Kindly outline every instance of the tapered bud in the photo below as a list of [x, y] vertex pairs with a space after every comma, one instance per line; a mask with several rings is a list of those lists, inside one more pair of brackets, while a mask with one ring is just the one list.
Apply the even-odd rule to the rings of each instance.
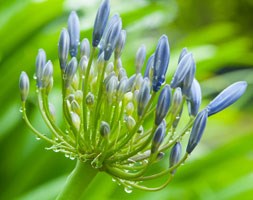
[[81, 110], [80, 106], [76, 100], [73, 100], [71, 103], [71, 110], [79, 115], [81, 114]]
[[202, 97], [200, 85], [196, 79], [194, 79], [191, 87], [189, 92], [188, 93], [187, 97], [188, 111], [190, 116], [196, 116], [198, 112], [199, 108], [201, 104]]
[[82, 56], [80, 61], [79, 64], [81, 71], [82, 74], [84, 75], [85, 74], [88, 63], [88, 58], [86, 56]]
[[73, 124], [77, 131], [81, 130], [80, 129], [80, 127], [81, 121], [79, 115], [74, 112], [70, 112], [71, 119]]
[[165, 86], [161, 92], [159, 96], [157, 105], [156, 109], [155, 124], [158, 125], [159, 125], [167, 114], [171, 103], [171, 89], [169, 85], [165, 85]]
[[[180, 142], [176, 142], [176, 143], [172, 148], [170, 154], [170, 160], [169, 158], [170, 163], [169, 167], [171, 168], [172, 167], [178, 163], [180, 159], [181, 155], [182, 149]], [[176, 169], [175, 169], [171, 171], [171, 174], [174, 174], [176, 171]]]
[[42, 85], [41, 81], [42, 77], [42, 72], [46, 63], [46, 54], [44, 50], [43, 49], [39, 49], [36, 59], [36, 75], [37, 87], [39, 87], [39, 89]]
[[[195, 62], [193, 58], [192, 53], [187, 53], [187, 54], [183, 56], [179, 63], [176, 71], [172, 79], [171, 84], [170, 84], [172, 88], [176, 88], [177, 87], [182, 86], [184, 80], [188, 73], [190, 73], [190, 75], [192, 76], [188, 77], [188, 80], [187, 85], [191, 84], [192, 81], [194, 77], [196, 66], [195, 67]], [[193, 73], [193, 77], [192, 75]]]
[[169, 46], [168, 39], [166, 35], [162, 35], [158, 42], [154, 57], [154, 68], [153, 81], [152, 83], [153, 87], [153, 91], [156, 92], [160, 89], [161, 85], [164, 83], [167, 70], [169, 62], [170, 56], [170, 51]]
[[189, 155], [192, 152], [199, 142], [203, 134], [204, 130], [205, 129], [208, 116], [208, 111], [209, 110], [205, 109], [198, 113], [198, 114], [195, 120], [191, 131], [190, 136], [188, 143], [187, 148], [186, 150]]
[[26, 73], [27, 72], [23, 72], [23, 70], [20, 75], [19, 84], [19, 86], [21, 97], [22, 102], [26, 101], [27, 97], [29, 93], [29, 79]]
[[42, 72], [42, 87], [44, 88], [48, 87], [49, 83], [50, 84], [53, 74], [53, 66], [51, 61], [49, 60], [46, 64]]
[[147, 63], [144, 75], [144, 79], [145, 77], [150, 78], [150, 74], [152, 67], [153, 69], [154, 61], [154, 54], [152, 54], [149, 58]]
[[188, 52], [187, 48], [183, 48], [181, 52], [178, 60], [178, 65], [182, 59]]
[[132, 115], [134, 110], [134, 104], [131, 102], [129, 102], [126, 106], [125, 110], [126, 108], [126, 114], [128, 115]]
[[207, 107], [208, 111], [208, 116], [210, 116], [218, 112], [219, 112], [232, 104], [240, 98], [244, 93], [247, 87], [247, 83], [244, 81], [240, 81], [231, 85], [222, 91], [216, 98], [211, 101]]
[[126, 39], [126, 32], [125, 30], [121, 30], [120, 35], [116, 44], [115, 50], [114, 52], [115, 58], [117, 61], [118, 57], [119, 59], [121, 55], [125, 45]]
[[143, 113], [150, 98], [150, 89], [149, 80], [145, 78], [143, 81], [142, 85], [137, 98], [138, 107], [137, 112], [139, 116], [142, 116]]
[[100, 134], [102, 137], [107, 138], [109, 136], [110, 132], [110, 126], [107, 122], [103, 121], [101, 121], [100, 128]]
[[133, 86], [135, 82], [136, 76], [136, 74], [132, 75], [128, 80], [126, 90], [127, 92], [131, 91]]
[[89, 105], [93, 105], [94, 103], [94, 95], [90, 92], [89, 92], [86, 97], [86, 104]]
[[136, 54], [135, 64], [136, 68], [136, 74], [140, 73], [141, 71], [141, 69], [144, 63], [146, 56], [146, 49], [145, 45], [141, 45], [138, 50]]
[[73, 57], [68, 64], [68, 66], [66, 68], [64, 77], [65, 79], [65, 86], [66, 88], [69, 87], [73, 80], [75, 74], [77, 70], [77, 59], [74, 57]]
[[128, 130], [132, 130], [136, 124], [136, 123], [135, 119], [131, 116], [128, 116], [126, 121], [126, 125], [128, 129]]
[[78, 52], [78, 47], [80, 39], [80, 25], [78, 16], [76, 12], [74, 11], [72, 11], [68, 19], [68, 30], [70, 38], [70, 47], [69, 52], [71, 56], [72, 57], [76, 57]]
[[166, 128], [166, 124], [164, 120], [157, 128], [154, 135], [151, 146], [151, 154], [152, 154], [158, 151], [158, 150], [164, 139], [165, 135]]
[[172, 102], [171, 112], [174, 116], [178, 113], [181, 106], [181, 105], [183, 98], [181, 90], [182, 89], [178, 87], [178, 89], [177, 87], [173, 95]]
[[58, 55], [61, 69], [64, 71], [66, 67], [67, 63], [69, 50], [70, 44], [70, 39], [68, 31], [64, 28], [61, 33], [60, 36], [59, 42], [58, 45]]
[[83, 39], [80, 45], [80, 51], [81, 57], [86, 56], [88, 59], [90, 56], [90, 44], [88, 39], [86, 38], [84, 39]]
[[127, 82], [127, 78], [125, 77], [121, 79], [118, 86], [117, 91], [117, 95], [118, 101], [121, 101], [123, 99], [124, 95], [126, 92]]
[[109, 0], [104, 0], [101, 4], [97, 12], [96, 18], [94, 24], [93, 32], [92, 43], [93, 47], [97, 47], [100, 41], [105, 29], [108, 19], [110, 13], [110, 9]]

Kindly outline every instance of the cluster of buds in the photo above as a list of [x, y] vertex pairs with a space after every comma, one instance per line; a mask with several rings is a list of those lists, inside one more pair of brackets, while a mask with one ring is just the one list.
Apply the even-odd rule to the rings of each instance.
[[[34, 128], [27, 117], [26, 110], [26, 102], [29, 91], [29, 78], [25, 72], [21, 73], [19, 84], [21, 95], [23, 118], [36, 136], [46, 141], [51, 145], [50, 149], [63, 153], [71, 159], [77, 159], [81, 162], [89, 162], [96, 170], [104, 171], [112, 176], [114, 180], [121, 184], [129, 191], [133, 188], [153, 191], [162, 189], [171, 181], [177, 169], [187, 158], [199, 142], [204, 131], [208, 117], [224, 109], [236, 101], [246, 91], [247, 83], [242, 81], [233, 84], [223, 91], [201, 111], [199, 111], [201, 100], [201, 88], [195, 77], [196, 66], [192, 54], [184, 47], [179, 57], [177, 69], [170, 84], [165, 84], [166, 74], [170, 57], [170, 50], [167, 36], [162, 35], [159, 40], [155, 51], [147, 61], [145, 73], [141, 75], [141, 69], [144, 64], [146, 56], [146, 50], [144, 44], [137, 50], [135, 63], [136, 73], [129, 78], [121, 62], [121, 56], [126, 40], [126, 31], [122, 29], [121, 17], [117, 14], [109, 18], [110, 9], [109, 0], [104, 0], [99, 7], [95, 20], [91, 47], [88, 39], [83, 39], [80, 44], [79, 20], [75, 11], [71, 12], [68, 21], [68, 28], [62, 30], [58, 45], [59, 62], [61, 70], [62, 92], [62, 107], [65, 127], [63, 131], [56, 122], [54, 105], [49, 102], [48, 97], [53, 86], [53, 67], [52, 62], [47, 60], [45, 51], [40, 48], [36, 60], [36, 75], [38, 103], [43, 119], [50, 130], [50, 134], [44, 134]], [[166, 153], [170, 153], [168, 167], [158, 172], [150, 170], [154, 164], [163, 160]], [[165, 182], [159, 186], [152, 188], [142, 185], [144, 181], [166, 176]], [[184, 138], [189, 139], [183, 155], [181, 143]], [[188, 116], [189, 122], [182, 124], [186, 120], [181, 120], [183, 115]], [[185, 134], [190, 131], [190, 135]]]

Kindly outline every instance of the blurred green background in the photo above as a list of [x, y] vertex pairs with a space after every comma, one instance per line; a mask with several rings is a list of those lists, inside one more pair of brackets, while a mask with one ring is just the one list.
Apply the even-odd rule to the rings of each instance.
[[[168, 75], [169, 81], [175, 68], [180, 50], [186, 46], [193, 54], [197, 64], [197, 72], [196, 76], [200, 82], [204, 98], [202, 106], [204, 106], [221, 90], [233, 82], [240, 80], [245, 80], [249, 83], [247, 91], [239, 101], [231, 107], [209, 119], [203, 139], [186, 164], [179, 169], [173, 182], [164, 190], [153, 193], [139, 191], [135, 190], [130, 194], [125, 193], [123, 188], [114, 183], [108, 175], [100, 173], [88, 189], [84, 199], [101, 200], [131, 199], [136, 200], [158, 199], [171, 200], [177, 199], [194, 200], [201, 199], [210, 200], [214, 199], [225, 200], [250, 200], [253, 196], [253, 67], [253, 0], [187, 0], [136, 0], [111, 0], [111, 13], [119, 12], [123, 21], [123, 26], [127, 31], [127, 43], [122, 56], [124, 66], [127, 70], [129, 75], [134, 72], [134, 59], [137, 48], [145, 43], [149, 56], [154, 50], [157, 42], [161, 34], [168, 34], [171, 48], [171, 59]], [[77, 10], [80, 17], [82, 31], [81, 36], [91, 39], [91, 30], [97, 9], [100, 1], [76, 0], [32, 0], [0, 0], [0, 7], [0, 80], [0, 159], [0, 199], [6, 200], [13, 199], [27, 200], [38, 199], [46, 200], [54, 199], [64, 184], [67, 176], [76, 163], [66, 158], [61, 154], [45, 150], [47, 144], [42, 141], [37, 141], [29, 129], [25, 126], [19, 111], [20, 106], [18, 86], [18, 81], [21, 70], [25, 70], [32, 79], [35, 66], [35, 58], [39, 48], [45, 49], [48, 57], [55, 65], [54, 71], [55, 81], [54, 90], [51, 95], [52, 101], [56, 102], [60, 95], [59, 68], [57, 58], [57, 45], [60, 32], [62, 27], [66, 27], [68, 15], [71, 10]], [[35, 84], [32, 80], [29, 101], [29, 115], [35, 126], [46, 131], [36, 107]]]

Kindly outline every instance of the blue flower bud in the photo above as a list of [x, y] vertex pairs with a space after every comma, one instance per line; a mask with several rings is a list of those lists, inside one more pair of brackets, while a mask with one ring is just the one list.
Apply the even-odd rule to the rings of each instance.
[[127, 74], [125, 69], [124, 68], [120, 68], [118, 74], [118, 79], [120, 80], [124, 78], [127, 78]]
[[121, 32], [115, 48], [114, 55], [115, 53], [115, 59], [121, 58], [120, 57], [121, 55], [125, 45], [126, 39], [126, 32], [125, 30], [121, 30]]
[[178, 60], [178, 65], [182, 59], [188, 52], [187, 48], [183, 48], [181, 52]]
[[108, 81], [106, 85], [106, 92], [109, 102], [112, 102], [113, 99], [116, 93], [116, 92], [118, 85], [118, 80], [116, 76], [115, 75], [111, 77]]
[[92, 43], [93, 47], [97, 47], [100, 41], [105, 29], [108, 19], [110, 13], [110, 9], [109, 0], [104, 0], [101, 4], [98, 10], [94, 24], [92, 40]]
[[47, 88], [51, 81], [53, 74], [53, 66], [51, 61], [49, 60], [46, 64], [43, 70], [42, 75], [42, 86], [43, 88]]
[[110, 126], [107, 122], [103, 121], [101, 121], [100, 128], [100, 134], [101, 136], [106, 138], [107, 137], [109, 136], [110, 130]]
[[172, 100], [172, 105], [171, 112], [174, 116], [175, 115], [178, 113], [181, 106], [181, 105], [183, 98], [181, 90], [181, 88], [177, 87], [179, 88], [176, 88], [175, 92], [174, 92]]
[[164, 120], [157, 128], [154, 135], [151, 146], [151, 154], [153, 154], [158, 151], [158, 150], [164, 139], [166, 130], [166, 124]]
[[83, 39], [80, 45], [80, 51], [81, 57], [86, 56], [88, 59], [90, 56], [90, 44], [88, 39], [86, 38], [84, 39]]
[[191, 87], [187, 95], [187, 97], [188, 111], [190, 116], [196, 116], [198, 112], [199, 108], [200, 107], [202, 98], [201, 89], [200, 85], [196, 79], [194, 79]]
[[36, 59], [36, 75], [37, 87], [39, 87], [40, 88], [42, 83], [41, 82], [42, 76], [42, 72], [44, 67], [46, 63], [46, 54], [44, 50], [43, 49], [39, 49]]
[[171, 100], [171, 89], [169, 85], [165, 85], [165, 86], [162, 90], [159, 96], [157, 105], [156, 109], [155, 124], [158, 125], [159, 125], [167, 114], [168, 111], [170, 106]]
[[66, 88], [69, 87], [72, 82], [74, 76], [77, 70], [77, 66], [78, 66], [76, 57], [72, 57], [72, 58], [69, 63], [67, 67], [66, 68], [64, 76], [65, 82], [65, 86]]
[[[170, 160], [169, 158], [170, 163], [169, 166], [170, 168], [177, 164], [179, 161], [181, 156], [182, 148], [180, 142], [177, 142], [172, 148], [170, 154]], [[175, 170], [171, 171], [171, 174], [174, 174], [176, 172], [176, 168]]]
[[61, 69], [64, 70], [65, 70], [68, 58], [69, 48], [70, 44], [70, 40], [68, 31], [65, 29], [64, 28], [61, 32], [59, 41], [58, 46], [58, 55]]
[[208, 117], [208, 111], [206, 108], [199, 113], [198, 114], [194, 122], [191, 132], [187, 147], [187, 149], [186, 150], [189, 155], [192, 152], [199, 142], [201, 138], [203, 133], [206, 126], [206, 122]]
[[117, 91], [118, 102], [119, 100], [120, 102], [123, 98], [125, 93], [126, 93], [127, 81], [128, 79], [125, 77], [121, 79], [118, 86]]
[[182, 92], [183, 94], [187, 94], [191, 88], [195, 75], [196, 68], [195, 64], [193, 65], [191, 65], [191, 66], [183, 81], [182, 88]]
[[149, 58], [147, 63], [144, 75], [144, 79], [145, 77], [150, 78], [150, 71], [152, 67], [153, 69], [154, 61], [154, 54], [152, 54]]
[[79, 64], [81, 71], [82, 74], [85, 74], [86, 69], [88, 65], [88, 59], [85, 55], [81, 57]]
[[141, 45], [137, 51], [136, 56], [135, 62], [136, 70], [136, 74], [140, 73], [141, 71], [142, 66], [143, 66], [146, 56], [146, 49], [145, 45]]
[[78, 48], [80, 37], [80, 28], [79, 19], [77, 13], [74, 11], [72, 11], [68, 19], [68, 30], [70, 38], [70, 48], [69, 52], [71, 56], [72, 57], [76, 57], [78, 52]]
[[150, 86], [149, 81], [146, 77], [143, 81], [143, 82], [139, 91], [138, 98], [137, 97], [138, 106], [137, 110], [138, 116], [142, 116], [143, 113], [148, 102], [150, 98]]
[[110, 59], [111, 55], [115, 48], [117, 42], [120, 35], [122, 26], [122, 22], [119, 16], [120, 15], [115, 15], [116, 17], [116, 21], [111, 26], [108, 30], [108, 32], [105, 32], [105, 40], [103, 49], [104, 53], [104, 57], [105, 61], [108, 61]]
[[[193, 57], [191, 53], [187, 53], [180, 61], [178, 65], [177, 69], [172, 79], [171, 84], [170, 84], [172, 88], [176, 88], [177, 87], [182, 86], [184, 80], [186, 76], [189, 72], [191, 69], [195, 74], [195, 63]], [[192, 75], [191, 78], [193, 81]], [[190, 84], [191, 86], [191, 83], [189, 83]], [[190, 80], [188, 81], [190, 82]]]
[[21, 99], [23, 102], [26, 101], [29, 91], [29, 79], [27, 74], [25, 74], [27, 73], [22, 71], [20, 77], [19, 82], [19, 86], [21, 97]]
[[170, 55], [170, 51], [169, 46], [168, 39], [166, 35], [162, 35], [158, 42], [154, 57], [154, 68], [153, 81], [152, 83], [153, 87], [153, 91], [156, 92], [160, 89], [161, 85], [164, 83], [165, 79], [166, 72], [168, 67]]
[[129, 78], [127, 83], [126, 92], [127, 92], [131, 91], [133, 86], [135, 82], [136, 76], [136, 74], [133, 75]]
[[218, 112], [219, 112], [232, 104], [240, 98], [244, 93], [247, 87], [247, 83], [244, 81], [240, 81], [231, 85], [222, 91], [216, 98], [211, 101], [207, 107], [208, 111], [208, 116], [210, 116]]

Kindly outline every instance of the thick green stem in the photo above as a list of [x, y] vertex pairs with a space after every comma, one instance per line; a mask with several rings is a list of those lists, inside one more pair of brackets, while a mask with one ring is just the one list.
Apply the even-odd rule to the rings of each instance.
[[68, 177], [65, 185], [61, 193], [58, 195], [57, 200], [76, 200], [80, 199], [82, 195], [85, 191], [93, 179], [96, 175], [98, 171], [91, 166], [90, 163], [86, 163], [79, 161], [77, 161], [77, 163], [74, 169], [70, 175]]

